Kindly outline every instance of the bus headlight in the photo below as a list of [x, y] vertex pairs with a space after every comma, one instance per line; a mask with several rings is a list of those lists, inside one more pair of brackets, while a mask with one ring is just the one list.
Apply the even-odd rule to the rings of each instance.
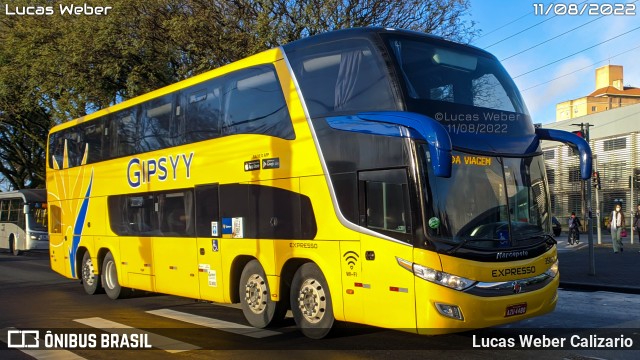
[[556, 260], [552, 266], [546, 271], [545, 270], [545, 275], [550, 276], [548, 277], [554, 278], [558, 273], [558, 260]]
[[427, 267], [416, 264], [413, 264], [413, 274], [425, 280], [460, 291], [464, 290], [470, 287], [475, 284], [475, 281], [462, 277], [454, 275]]

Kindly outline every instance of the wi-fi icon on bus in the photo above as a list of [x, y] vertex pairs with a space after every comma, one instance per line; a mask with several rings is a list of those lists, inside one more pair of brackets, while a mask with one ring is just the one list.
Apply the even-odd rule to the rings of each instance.
[[342, 256], [350, 267], [350, 269], [353, 269], [357, 262], [359, 258], [359, 256], [356, 252], [352, 251], [348, 251]]

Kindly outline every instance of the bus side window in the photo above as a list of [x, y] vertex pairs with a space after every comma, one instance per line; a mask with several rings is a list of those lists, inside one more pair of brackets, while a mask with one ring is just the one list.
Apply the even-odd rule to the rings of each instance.
[[274, 68], [270, 65], [265, 65], [238, 71], [227, 78], [227, 89], [225, 102], [223, 134], [263, 134], [290, 140], [295, 138], [292, 124], [287, 106]]
[[8, 220], [9, 214], [9, 200], [3, 200], [1, 201], [0, 202], [0, 221], [4, 222]]
[[135, 115], [135, 111], [132, 109], [127, 109], [115, 114], [112, 123], [112, 127], [113, 131], [111, 133], [112, 140], [111, 155], [115, 157], [131, 155], [137, 152], [136, 138], [137, 134], [137, 128]]
[[[221, 236], [222, 232], [222, 225], [220, 222], [219, 199], [219, 187], [217, 183], [212, 185], [208, 185], [196, 186], [195, 190], [196, 208], [196, 235], [199, 237]], [[213, 223], [217, 223], [217, 229], [215, 224]]]
[[60, 169], [63, 163], [64, 143], [64, 138], [62, 132], [57, 132], [59, 133], [52, 134], [49, 141], [49, 167], [52, 169], [56, 168]]
[[103, 126], [103, 119], [97, 119], [90, 123], [88, 123], [83, 126], [84, 136], [84, 146], [83, 153], [86, 149], [87, 153], [87, 157], [86, 164], [93, 163], [103, 160], [102, 150]]
[[20, 200], [16, 199], [11, 199], [9, 202], [9, 213], [8, 220], [9, 222], [18, 223], [19, 219], [19, 215], [22, 211], [22, 203]]
[[140, 133], [139, 138], [139, 150], [143, 152], [152, 151], [169, 147], [173, 145], [176, 132], [173, 128], [174, 96], [171, 94], [155, 99], [149, 100], [142, 105], [142, 109], [139, 120], [139, 129]]
[[396, 110], [397, 106], [395, 97], [392, 90], [387, 69], [379, 59], [379, 55], [374, 46], [366, 39], [352, 39], [350, 40], [336, 41], [297, 50], [288, 56], [297, 79], [310, 116], [314, 118], [340, 112], [374, 111], [383, 110]]
[[411, 210], [409, 198], [409, 188], [405, 169], [391, 169], [387, 170], [365, 171], [359, 173], [359, 188], [361, 224], [376, 231], [380, 231], [394, 237], [404, 240], [410, 240], [413, 232], [412, 227]]
[[84, 133], [80, 131], [79, 127], [74, 127], [69, 129], [65, 133], [66, 146], [67, 150], [68, 164], [69, 168], [81, 165], [80, 164], [84, 153], [84, 140], [83, 142]]
[[185, 102], [186, 109], [184, 119], [184, 128], [185, 142], [190, 143], [213, 138], [220, 136], [220, 129], [222, 118], [222, 83], [219, 79], [214, 79], [199, 87], [185, 91]]

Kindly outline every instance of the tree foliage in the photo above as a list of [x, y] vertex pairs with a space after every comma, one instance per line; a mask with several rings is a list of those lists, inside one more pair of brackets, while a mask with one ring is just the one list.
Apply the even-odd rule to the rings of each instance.
[[[41, 6], [53, 6], [56, 14], [49, 16], [31, 16], [1, 15], [0, 20], [0, 147], [0, 173], [13, 188], [44, 186], [44, 153], [47, 130], [54, 125], [253, 54], [304, 37], [341, 28], [372, 26], [395, 27], [431, 33], [460, 41], [469, 41], [475, 34], [473, 21], [468, 20], [469, 0], [298, 0], [108, 0], [84, 0], [87, 4], [95, 6], [112, 6], [106, 16], [60, 15], [57, 1], [43, 1]], [[28, 0], [16, 0], [7, 5], [11, 9], [34, 4]]]

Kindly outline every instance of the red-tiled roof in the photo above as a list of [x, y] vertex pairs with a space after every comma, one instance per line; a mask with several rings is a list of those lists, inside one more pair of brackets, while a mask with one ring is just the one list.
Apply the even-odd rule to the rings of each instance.
[[610, 95], [633, 96], [640, 96], [640, 88], [630, 87], [624, 87], [622, 91], [612, 86], [607, 86], [609, 87], [601, 88], [596, 90], [587, 96], [592, 97]]

